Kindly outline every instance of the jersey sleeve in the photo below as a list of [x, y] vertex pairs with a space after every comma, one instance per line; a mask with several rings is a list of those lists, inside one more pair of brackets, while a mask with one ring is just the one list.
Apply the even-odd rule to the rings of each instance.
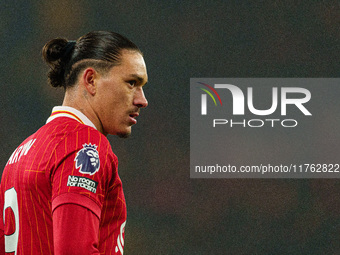
[[63, 204], [55, 209], [53, 213], [53, 225], [54, 247], [54, 251], [55, 255], [64, 254], [79, 254], [83, 255], [88, 254], [95, 255], [99, 255], [100, 253], [98, 249], [98, 240], [99, 220], [95, 214], [90, 210], [84, 207], [74, 204]]
[[54, 165], [53, 170], [50, 175], [52, 186], [52, 212], [59, 206], [65, 204], [76, 204], [91, 210], [99, 219], [101, 215], [101, 211], [106, 193], [114, 179], [118, 164], [117, 158], [113, 153], [110, 145], [106, 137], [93, 128], [88, 127], [75, 131], [67, 135], [58, 145], [54, 151]]

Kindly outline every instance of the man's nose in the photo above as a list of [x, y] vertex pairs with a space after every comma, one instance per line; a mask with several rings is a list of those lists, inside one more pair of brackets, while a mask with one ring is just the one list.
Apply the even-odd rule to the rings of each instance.
[[136, 92], [136, 94], [134, 100], [134, 105], [135, 105], [141, 108], [144, 108], [148, 106], [148, 102], [144, 94], [144, 92], [141, 86]]

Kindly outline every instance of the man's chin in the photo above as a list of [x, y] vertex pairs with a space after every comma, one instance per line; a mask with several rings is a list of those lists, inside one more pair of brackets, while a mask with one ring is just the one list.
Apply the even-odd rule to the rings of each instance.
[[131, 131], [129, 132], [118, 132], [116, 135], [121, 138], [126, 138], [130, 137], [131, 133]]

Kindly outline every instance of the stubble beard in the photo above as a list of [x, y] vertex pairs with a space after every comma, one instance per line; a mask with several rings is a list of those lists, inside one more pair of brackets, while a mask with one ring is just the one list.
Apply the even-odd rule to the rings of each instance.
[[131, 136], [131, 132], [126, 132], [124, 133], [117, 133], [117, 136], [120, 138], [129, 138]]

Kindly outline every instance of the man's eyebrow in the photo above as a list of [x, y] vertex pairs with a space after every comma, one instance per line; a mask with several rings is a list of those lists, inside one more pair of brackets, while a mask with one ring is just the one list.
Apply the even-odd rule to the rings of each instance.
[[136, 79], [141, 83], [145, 83], [144, 86], [147, 82], [148, 81], [144, 81], [146, 80], [142, 77], [136, 74], [132, 74], [129, 76]]

